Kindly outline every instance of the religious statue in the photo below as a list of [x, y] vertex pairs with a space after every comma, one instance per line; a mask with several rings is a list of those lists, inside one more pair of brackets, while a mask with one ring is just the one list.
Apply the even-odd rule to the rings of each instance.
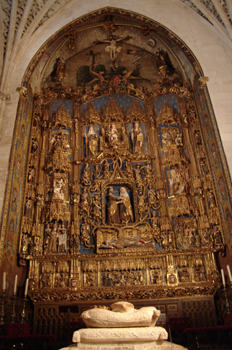
[[180, 268], [179, 271], [179, 281], [183, 283], [184, 282], [190, 282], [190, 276], [189, 269], [185, 267], [184, 268]]
[[112, 124], [109, 129], [108, 131], [108, 135], [109, 143], [110, 145], [115, 146], [118, 144], [119, 138], [118, 131], [115, 125], [116, 124]]
[[28, 176], [28, 183], [34, 183], [35, 179], [35, 171], [34, 167], [29, 167]]
[[109, 168], [110, 168], [110, 165], [108, 160], [106, 160], [104, 161], [103, 170], [103, 175], [105, 180], [109, 179], [111, 175]]
[[53, 184], [53, 199], [55, 199], [64, 200], [65, 194], [65, 187], [66, 183], [64, 178], [62, 176], [59, 178], [55, 178]]
[[62, 224], [60, 228], [59, 227], [58, 242], [58, 252], [61, 253], [66, 253], [67, 251], [67, 230], [65, 226], [65, 224]]
[[125, 169], [125, 173], [124, 171], [125, 176], [129, 179], [133, 179], [133, 166], [129, 158], [128, 160], [126, 160], [124, 167]]
[[154, 209], [158, 209], [159, 205], [157, 194], [155, 189], [150, 185], [149, 186], [148, 190], [147, 195], [149, 206], [153, 208]]
[[98, 225], [102, 215], [101, 214], [101, 205], [98, 195], [95, 195], [94, 200], [93, 198], [92, 208], [93, 206], [92, 210], [93, 218], [96, 222]]
[[93, 181], [91, 187], [91, 192], [99, 191], [100, 187], [101, 179], [101, 172], [99, 168], [99, 165], [95, 165], [93, 173]]
[[123, 223], [123, 221], [129, 222], [133, 222], [133, 215], [132, 206], [130, 200], [129, 195], [125, 187], [121, 187], [120, 190], [120, 198], [122, 201], [120, 216], [120, 217]]
[[78, 127], [79, 127], [78, 123], [78, 119], [76, 117], [74, 120], [74, 124], [75, 132], [78, 132]]
[[139, 154], [143, 153], [143, 146], [144, 136], [141, 128], [138, 122], [136, 122], [133, 129], [132, 128], [131, 135], [132, 145], [133, 153], [137, 153]]
[[26, 234], [24, 234], [22, 235], [21, 250], [22, 254], [27, 254], [28, 248], [28, 239]]
[[145, 173], [145, 180], [148, 185], [150, 185], [151, 184], [153, 179], [152, 172], [151, 162], [149, 160], [149, 163], [148, 161], [144, 167]]
[[121, 51], [122, 46], [121, 48], [120, 46], [118, 47], [116, 46], [117, 42], [122, 42], [123, 40], [127, 40], [131, 37], [129, 36], [128, 36], [121, 38], [117, 38], [116, 40], [115, 36], [111, 35], [110, 35], [109, 39], [101, 40], [96, 40], [95, 44], [96, 43], [107, 43], [109, 44], [105, 49], [106, 52], [109, 52], [111, 61], [113, 61], [113, 63], [116, 59], [116, 53]]
[[165, 77], [167, 75], [169, 75], [173, 73], [174, 71], [174, 69], [171, 63], [168, 53], [163, 50], [159, 48], [158, 48], [156, 52], [156, 61], [157, 67], [159, 71], [159, 75], [160, 74]]
[[202, 144], [201, 135], [199, 130], [195, 130], [194, 136], [196, 144], [199, 145], [201, 145]]
[[136, 164], [136, 168], [134, 169], [135, 175], [136, 184], [138, 188], [141, 188], [143, 185], [143, 181], [141, 175], [141, 166], [140, 164]]
[[72, 205], [73, 204], [79, 204], [80, 202], [80, 194], [76, 193], [73, 193], [71, 196]]
[[145, 195], [144, 195], [142, 190], [140, 189], [138, 193], [138, 211], [140, 215], [140, 221], [143, 217], [143, 213], [147, 211], [147, 206], [145, 200]]
[[90, 185], [91, 184], [90, 179], [90, 168], [88, 162], [85, 166], [81, 179], [81, 183], [86, 186]]
[[208, 191], [207, 194], [207, 196], [209, 208], [213, 208], [216, 207], [216, 203], [214, 195], [212, 191]]
[[40, 288], [50, 288], [51, 286], [52, 274], [48, 273], [42, 273], [41, 277], [40, 278]]
[[32, 200], [31, 198], [27, 198], [26, 200], [25, 207], [25, 215], [26, 217], [30, 217], [32, 216], [33, 204]]
[[172, 169], [168, 171], [169, 188], [169, 192], [170, 196], [179, 194], [185, 192], [186, 192], [188, 184], [184, 175], [183, 172], [181, 172], [175, 169]]
[[52, 77], [54, 81], [58, 81], [59, 83], [63, 78], [64, 80], [65, 75], [66, 65], [65, 61], [63, 57], [58, 57], [60, 58], [57, 58], [52, 74]]
[[176, 131], [174, 140], [175, 144], [179, 147], [183, 147], [182, 138], [182, 134], [179, 130], [177, 131]]
[[155, 211], [152, 212], [151, 223], [152, 227], [154, 236], [155, 236], [155, 239], [157, 235], [159, 237], [160, 234], [159, 219], [157, 216], [157, 212]]
[[108, 190], [108, 194], [107, 211], [107, 222], [110, 224], [120, 224], [120, 217], [118, 208], [118, 204], [122, 202], [120, 197], [113, 194], [114, 191], [112, 186], [110, 186]]
[[88, 132], [89, 133], [84, 133], [86, 148], [86, 152], [88, 156], [96, 156], [98, 151], [98, 136], [93, 127], [94, 126], [90, 126]]
[[49, 244], [48, 249], [48, 253], [56, 253], [57, 251], [57, 241], [58, 235], [57, 224], [54, 224], [52, 229], [51, 230]]
[[214, 242], [214, 244], [217, 248], [218, 244], [219, 246], [222, 245], [223, 241], [222, 243], [222, 238], [220, 230], [219, 231], [218, 227], [215, 226], [213, 234]]
[[86, 188], [84, 187], [83, 191], [80, 197], [80, 214], [86, 213], [88, 214], [90, 210], [89, 206], [90, 202], [88, 193]]
[[202, 282], [206, 280], [205, 273], [205, 267], [202, 265], [197, 265], [195, 269], [195, 281], [198, 282]]
[[87, 221], [86, 217], [84, 217], [83, 221], [83, 225], [82, 223], [80, 232], [81, 230], [80, 240], [81, 244], [84, 244], [87, 249], [93, 248], [95, 246], [90, 244], [90, 226]]
[[33, 153], [32, 154], [36, 152], [38, 148], [38, 142], [36, 138], [32, 138], [31, 147], [31, 152], [29, 153]]

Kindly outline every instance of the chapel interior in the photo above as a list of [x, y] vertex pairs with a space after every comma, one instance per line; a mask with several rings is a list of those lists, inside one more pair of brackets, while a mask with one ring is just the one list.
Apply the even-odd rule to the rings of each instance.
[[[1, 227], [0, 285], [2, 285], [0, 313], [0, 349], [46, 349], [58, 349], [71, 343], [72, 331], [84, 327], [80, 313], [91, 308], [109, 307], [115, 301], [127, 301], [133, 303], [135, 307], [154, 306], [161, 311], [160, 325], [165, 326], [169, 334], [169, 340], [193, 349], [226, 349], [230, 349], [232, 297], [231, 260], [232, 244], [231, 177], [207, 84], [211, 77], [206, 76], [197, 56], [179, 36], [157, 20], [154, 14], [149, 17], [124, 8], [103, 6], [82, 15], [76, 13], [66, 25], [62, 25], [41, 43], [22, 73], [21, 86], [15, 86], [18, 96], [6, 182], [4, 186]], [[202, 6], [209, 10], [209, 3], [219, 12], [218, 4], [224, 3], [229, 22], [218, 12], [224, 22], [224, 30], [230, 34], [231, 1], [207, 1], [195, 8], [200, 1], [177, 1], [208, 23], [212, 19], [203, 12]], [[4, 116], [11, 99], [7, 91], [6, 61], [9, 50], [10, 22], [9, 32], [3, 49], [2, 84], [5, 88], [1, 102], [1, 128], [6, 122]], [[20, 25], [24, 15], [30, 14], [31, 1], [19, 2], [22, 17], [15, 35], [15, 40], [27, 30]], [[16, 328], [24, 337], [20, 344], [14, 338]], [[9, 5], [11, 22], [16, 5]], [[34, 31], [44, 27], [41, 19]], [[210, 24], [220, 31], [215, 21]], [[36, 10], [43, 12], [44, 4]]]

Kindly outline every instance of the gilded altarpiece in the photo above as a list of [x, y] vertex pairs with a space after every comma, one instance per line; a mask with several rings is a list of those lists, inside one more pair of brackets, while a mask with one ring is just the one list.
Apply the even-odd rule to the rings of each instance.
[[214, 294], [218, 284], [218, 274], [215, 263], [214, 252], [223, 251], [224, 243], [220, 214], [202, 135], [202, 130], [195, 106], [190, 94], [184, 98], [180, 88], [172, 89], [161, 95], [157, 92], [155, 98], [141, 99], [125, 94], [117, 94], [94, 98], [84, 103], [82, 96], [78, 102], [71, 97], [62, 99], [60, 90], [55, 92], [56, 99], [41, 104], [41, 95], [35, 102], [28, 162], [19, 254], [21, 265], [30, 262], [29, 273], [31, 299], [37, 302], [55, 302], [115, 299], [144, 299]]
[[[213, 297], [220, 285], [220, 279], [215, 260], [215, 253], [224, 254], [225, 245], [231, 242], [232, 220], [229, 187], [225, 172], [225, 166], [205, 84], [200, 81], [201, 74], [194, 57], [174, 35], [160, 25], [142, 17], [138, 19], [125, 11], [115, 9], [110, 12], [111, 22], [106, 8], [94, 15], [99, 24], [86, 22], [86, 35], [83, 29], [84, 19], [73, 23], [46, 44], [47, 58], [54, 48], [55, 55], [44, 65], [42, 90], [34, 95], [32, 119], [32, 100], [29, 89], [25, 88], [25, 96], [21, 98], [21, 103], [25, 102], [24, 114], [29, 103], [27, 122], [20, 126], [22, 134], [27, 127], [28, 135], [23, 155], [25, 174], [17, 175], [20, 170], [20, 151], [15, 157], [13, 177], [24, 180], [22, 206], [17, 201], [18, 187], [11, 187], [12, 204], [8, 206], [10, 216], [18, 208], [19, 251], [19, 265], [29, 265], [29, 295], [34, 304], [35, 323], [50, 318], [65, 323], [65, 317], [58, 309], [63, 306], [78, 305], [80, 313], [84, 307], [119, 300], [130, 300], [138, 304], [156, 304], [162, 311], [174, 316], [189, 316], [194, 308], [200, 310], [203, 304], [204, 318], [208, 319], [214, 309]], [[25, 76], [25, 87], [36, 64], [43, 60], [41, 49]], [[179, 64], [178, 55], [182, 58], [187, 71]], [[186, 58], [180, 54], [182, 48]], [[39, 67], [35, 75], [40, 76]]]

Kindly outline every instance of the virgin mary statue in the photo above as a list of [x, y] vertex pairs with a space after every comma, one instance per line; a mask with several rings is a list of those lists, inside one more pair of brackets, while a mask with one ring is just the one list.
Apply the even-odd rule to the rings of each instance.
[[121, 187], [120, 190], [120, 198], [122, 202], [121, 207], [120, 217], [122, 221], [129, 221], [133, 222], [133, 214], [132, 207], [128, 193], [125, 187]]

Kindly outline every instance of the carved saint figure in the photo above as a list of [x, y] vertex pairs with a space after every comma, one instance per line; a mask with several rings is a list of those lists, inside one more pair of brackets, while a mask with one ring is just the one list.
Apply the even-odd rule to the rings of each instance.
[[80, 198], [80, 214], [83, 214], [84, 212], [89, 213], [89, 196], [86, 188], [84, 188]]
[[176, 145], [180, 147], [183, 147], [182, 138], [182, 132], [181, 134], [178, 130], [178, 133], [177, 131], [174, 139]]
[[149, 189], [148, 190], [147, 195], [149, 206], [150, 206], [154, 209], [157, 209], [158, 203], [158, 199], [156, 191], [151, 185], [149, 185]]
[[169, 187], [170, 195], [174, 195], [179, 194], [185, 191], [187, 184], [186, 180], [182, 174], [176, 170], [175, 169], [171, 169], [169, 173], [169, 179], [168, 177], [169, 183]]
[[58, 243], [58, 252], [63, 253], [65, 253], [67, 250], [67, 230], [64, 223], [63, 225], [62, 223], [61, 228], [59, 228]]
[[58, 225], [54, 224], [52, 229], [51, 231], [49, 243], [48, 250], [49, 253], [53, 253], [57, 252], [57, 239], [58, 235], [57, 226]]
[[92, 175], [93, 181], [91, 187], [91, 192], [99, 191], [100, 187], [101, 172], [98, 165], [95, 165], [93, 172], [93, 177]]
[[120, 198], [122, 201], [122, 209], [120, 214], [122, 221], [132, 221], [133, 223], [133, 215], [132, 206], [130, 200], [129, 195], [125, 187], [121, 187], [120, 190]]
[[32, 215], [32, 211], [33, 207], [32, 200], [29, 198], [26, 199], [25, 208], [25, 216], [27, 217], [31, 217]]
[[53, 192], [54, 194], [53, 199], [57, 199], [64, 200], [65, 183], [65, 181], [63, 177], [59, 177], [61, 178], [57, 178], [54, 180], [53, 187]]
[[22, 236], [21, 251], [23, 254], [26, 254], [28, 249], [28, 239], [26, 234], [23, 234]]
[[153, 230], [154, 235], [156, 236], [160, 234], [159, 222], [159, 218], [157, 216], [157, 212], [155, 211], [152, 212], [151, 223]]
[[101, 206], [100, 201], [98, 197], [98, 195], [95, 195], [94, 199], [93, 200], [93, 208], [92, 212], [94, 220], [95, 220], [98, 224], [101, 218]]
[[60, 82], [63, 78], [64, 80], [65, 74], [66, 64], [64, 58], [62, 57], [58, 57], [60, 58], [57, 58], [52, 74], [52, 75], [53, 80]]
[[138, 195], [138, 210], [140, 215], [140, 219], [142, 219], [143, 214], [147, 209], [146, 203], [145, 200], [145, 196], [142, 191], [143, 190], [139, 190]]
[[28, 173], [28, 183], [34, 183], [35, 177], [35, 171], [34, 167], [30, 167]]
[[49, 245], [51, 233], [52, 230], [51, 229], [50, 224], [47, 224], [45, 230], [45, 240], [44, 247], [46, 254], [48, 251]]
[[109, 179], [111, 174], [110, 173], [110, 169], [109, 171], [110, 165], [108, 160], [105, 160], [104, 163], [103, 168], [103, 172], [104, 178], [105, 180]]
[[36, 138], [33, 138], [31, 144], [31, 153], [35, 153], [37, 151], [38, 147], [38, 142]]
[[93, 127], [94, 126], [90, 126], [87, 135], [85, 132], [84, 134], [86, 145], [87, 154], [90, 156], [96, 156], [98, 151], [98, 136]]
[[137, 187], [140, 188], [143, 186], [143, 181], [141, 175], [141, 168], [140, 164], [137, 164], [136, 167], [136, 169], [134, 169], [135, 173], [135, 178]]
[[147, 162], [144, 168], [145, 170], [145, 179], [147, 184], [151, 184], [152, 182], [152, 173], [151, 162]]
[[207, 195], [208, 199], [208, 203], [210, 208], [212, 208], [216, 207], [216, 204], [214, 194], [210, 191], [208, 191]]
[[83, 224], [81, 226], [81, 234], [80, 239], [81, 243], [85, 245], [85, 247], [89, 249], [89, 248], [94, 247], [94, 246], [90, 244], [90, 225], [88, 223], [86, 218], [83, 219]]
[[163, 50], [159, 48], [158, 48], [156, 52], [156, 63], [160, 74], [165, 77], [167, 75], [173, 74], [174, 70], [174, 69], [170, 60], [168, 53]]
[[136, 153], [141, 154], [143, 151], [143, 142], [144, 138], [142, 130], [138, 122], [136, 122], [133, 129], [132, 129], [131, 133], [131, 137], [132, 143], [133, 153]]
[[110, 224], [120, 224], [120, 219], [118, 207], [118, 204], [121, 203], [121, 198], [113, 194], [113, 188], [112, 186], [107, 190], [109, 191], [108, 195], [107, 212], [107, 222]]
[[117, 144], [117, 143], [119, 139], [118, 131], [115, 125], [116, 124], [112, 124], [109, 130], [108, 131], [108, 138], [111, 145], [113, 145]]
[[127, 161], [126, 159], [126, 162], [124, 166], [125, 170], [125, 176], [129, 178], [133, 178], [133, 166], [129, 158]]
[[82, 184], [87, 186], [90, 185], [91, 181], [90, 183], [90, 169], [88, 163], [87, 163], [83, 171], [82, 177], [81, 178], [81, 182]]

